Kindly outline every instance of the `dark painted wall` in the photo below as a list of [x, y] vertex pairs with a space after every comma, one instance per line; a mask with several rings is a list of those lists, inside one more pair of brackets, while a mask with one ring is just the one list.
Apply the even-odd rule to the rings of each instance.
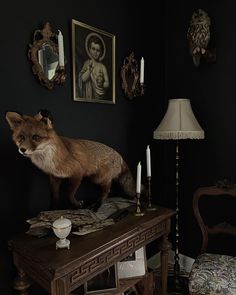
[[[145, 15], [150, 15], [148, 7], [140, 6], [134, 1], [73, 1], [69, 0], [63, 3], [56, 1], [42, 1], [35, 3], [28, 1], [21, 3], [7, 3], [1, 14], [0, 26], [1, 36], [0, 56], [2, 57], [1, 64], [1, 93], [0, 124], [1, 128], [0, 155], [1, 170], [0, 185], [1, 204], [0, 211], [2, 228], [1, 232], [0, 287], [1, 294], [11, 294], [11, 285], [15, 272], [12, 263], [10, 253], [7, 249], [7, 240], [15, 233], [27, 229], [26, 219], [34, 216], [42, 210], [49, 210], [50, 190], [47, 176], [33, 165], [30, 161], [20, 155], [11, 139], [11, 132], [5, 118], [5, 110], [15, 110], [25, 114], [34, 114], [40, 109], [45, 108], [50, 110], [54, 116], [55, 128], [59, 134], [70, 137], [77, 137], [96, 140], [111, 146], [121, 153], [124, 157], [135, 176], [137, 163], [141, 160], [143, 165], [143, 177], [145, 182], [145, 152], [147, 144], [151, 145], [154, 160], [155, 159], [152, 135], [161, 114], [160, 105], [163, 98], [163, 84], [164, 46], [154, 48], [146, 32], [156, 35], [160, 27], [161, 18], [153, 22], [152, 17], [144, 21]], [[116, 35], [116, 105], [94, 103], [74, 102], [72, 96], [72, 74], [71, 19], [75, 19]], [[32, 73], [31, 64], [27, 57], [27, 53], [32, 40], [34, 30], [41, 28], [46, 21], [50, 22], [54, 31], [60, 29], [64, 35], [65, 54], [68, 62], [66, 68], [68, 76], [65, 84], [50, 91], [43, 87]], [[124, 58], [133, 51], [138, 61], [143, 55], [146, 61], [145, 76], [147, 85], [145, 95], [130, 101], [124, 95], [121, 88], [120, 71]], [[81, 198], [94, 192], [86, 184], [81, 191]], [[164, 37], [164, 31], [161, 31], [162, 41]], [[155, 146], [155, 153], [159, 149]]]
[[[235, 11], [236, 5], [234, 1], [182, 1], [166, 1], [166, 33], [167, 39], [166, 56], [165, 95], [167, 99], [171, 98], [184, 97], [190, 98], [195, 115], [205, 132], [205, 140], [192, 140], [180, 141], [180, 219], [181, 233], [180, 252], [192, 256], [196, 256], [200, 243], [200, 234], [192, 214], [192, 197], [196, 187], [215, 184], [219, 180], [227, 178], [235, 182], [236, 174], [235, 170], [236, 156], [236, 142], [235, 138], [236, 124], [235, 110], [236, 106], [235, 70], [236, 60], [235, 56], [236, 48], [236, 40], [234, 32], [236, 25]], [[209, 64], [202, 62], [198, 68], [194, 67], [189, 51], [186, 35], [192, 13], [196, 8], [201, 8], [207, 11], [211, 19], [211, 42], [209, 47], [215, 47], [217, 52], [217, 63]], [[227, 220], [230, 216], [235, 224], [235, 207], [221, 208], [221, 210], [227, 210]], [[214, 204], [208, 211], [208, 216], [213, 215]], [[166, 180], [170, 181], [167, 171]], [[169, 147], [169, 142], [163, 144]], [[174, 153], [174, 146], [171, 152]]]
[[[50, 196], [47, 176], [19, 154], [11, 139], [11, 133], [5, 119], [5, 110], [15, 110], [32, 115], [42, 108], [50, 109], [54, 116], [56, 130], [62, 135], [97, 140], [109, 145], [118, 150], [125, 158], [135, 175], [137, 162], [142, 160], [143, 170], [143, 182], [145, 182], [145, 151], [147, 143], [151, 145], [152, 159], [152, 188], [153, 202], [175, 208], [175, 142], [152, 140], [153, 131], [159, 123], [166, 110], [168, 98], [190, 97], [194, 112], [206, 135], [204, 140], [180, 141], [180, 252], [194, 257], [199, 249], [200, 243], [200, 234], [195, 222], [192, 211], [192, 197], [196, 187], [214, 184], [218, 179], [229, 178], [235, 181], [235, 151], [236, 147], [235, 134], [235, 63], [236, 41], [233, 29], [236, 25], [235, 11], [236, 5], [233, 1], [222, 2], [202, 1], [166, 1], [166, 7], [160, 5], [159, 9], [153, 9], [150, 3], [137, 5], [136, 1], [113, 1], [103, 0], [98, 2], [92, 1], [68, 1], [62, 4], [57, 1], [41, 1], [40, 5], [27, 1], [15, 4], [7, 3], [0, 20], [1, 40], [0, 53], [1, 59], [1, 93], [0, 124], [1, 128], [0, 155], [1, 170], [0, 187], [1, 203], [0, 212], [2, 228], [1, 237], [0, 290], [5, 295], [11, 294], [11, 282], [15, 274], [10, 254], [7, 250], [7, 240], [14, 234], [27, 228], [26, 219], [36, 215], [39, 211], [48, 209]], [[116, 105], [92, 103], [73, 102], [72, 94], [71, 18], [73, 18], [116, 35]], [[32, 42], [33, 31], [42, 26], [46, 21], [50, 21], [54, 30], [61, 29], [64, 36], [65, 52], [68, 62], [66, 68], [68, 76], [65, 84], [50, 91], [41, 86], [31, 70], [31, 65], [27, 58], [28, 45]], [[200, 7], [204, 9], [210, 14], [212, 22], [212, 41], [217, 49], [217, 62], [213, 64], [201, 64], [199, 68], [194, 68], [188, 49], [186, 33], [193, 10]], [[145, 95], [130, 101], [123, 95], [119, 73], [123, 60], [133, 50], [138, 59], [144, 55], [146, 90]], [[81, 191], [81, 195], [85, 196], [91, 193], [91, 188], [85, 185]]]

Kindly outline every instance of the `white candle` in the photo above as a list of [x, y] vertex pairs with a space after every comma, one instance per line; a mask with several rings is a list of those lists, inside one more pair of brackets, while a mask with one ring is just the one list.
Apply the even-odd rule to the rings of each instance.
[[144, 59], [142, 56], [140, 63], [140, 83], [143, 84], [144, 82]]
[[136, 191], [137, 193], [141, 193], [141, 163], [139, 162], [137, 166], [137, 172], [136, 187]]
[[58, 30], [59, 32], [58, 37], [58, 41], [59, 57], [59, 65], [60, 67], [64, 67], [64, 47], [63, 36], [60, 30]]
[[146, 155], [147, 169], [147, 176], [150, 177], [151, 177], [151, 158], [149, 145], [148, 144], [146, 151]]

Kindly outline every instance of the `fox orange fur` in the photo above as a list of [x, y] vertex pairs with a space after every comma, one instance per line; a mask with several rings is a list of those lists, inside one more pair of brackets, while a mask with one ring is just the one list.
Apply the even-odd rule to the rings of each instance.
[[81, 183], [84, 177], [90, 177], [93, 182], [101, 187], [101, 195], [97, 203], [97, 207], [107, 198], [110, 191], [113, 180], [118, 181], [126, 194], [132, 197], [135, 197], [135, 183], [131, 173], [126, 163], [118, 152], [104, 144], [90, 140], [76, 139], [58, 136], [53, 127], [53, 121], [49, 111], [42, 110], [34, 116], [22, 115], [16, 112], [6, 112], [6, 119], [13, 133], [12, 137], [19, 151], [22, 155], [28, 157], [40, 169], [49, 175], [52, 188], [52, 195], [55, 204], [59, 199], [59, 193], [61, 181], [66, 178], [69, 180], [69, 190], [68, 194], [70, 202], [77, 208], [82, 208], [82, 202], [75, 199], [75, 194]]

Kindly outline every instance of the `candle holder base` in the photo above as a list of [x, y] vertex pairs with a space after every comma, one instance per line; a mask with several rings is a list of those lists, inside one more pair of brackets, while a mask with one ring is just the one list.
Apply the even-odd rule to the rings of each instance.
[[145, 214], [145, 213], [141, 211], [140, 206], [139, 199], [137, 199], [137, 203], [136, 210], [134, 213], [134, 216], [144, 216]]
[[146, 209], [146, 211], [156, 211], [158, 209], [155, 207], [151, 207], [153, 206], [149, 207], [149, 205]]
[[142, 212], [138, 213], [136, 212], [135, 211], [134, 216], [144, 216], [144, 213]]
[[135, 211], [134, 216], [143, 216], [144, 214], [145, 213], [141, 211], [140, 206], [140, 193], [137, 193], [137, 197], [135, 198], [137, 198], [136, 205], [136, 213]]

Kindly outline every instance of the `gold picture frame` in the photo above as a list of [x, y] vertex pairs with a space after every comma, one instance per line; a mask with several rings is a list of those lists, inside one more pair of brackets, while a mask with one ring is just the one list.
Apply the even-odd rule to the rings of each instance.
[[73, 100], [76, 101], [91, 102], [115, 104], [115, 35], [96, 28], [76, 20], [72, 19], [72, 48], [73, 70]]

